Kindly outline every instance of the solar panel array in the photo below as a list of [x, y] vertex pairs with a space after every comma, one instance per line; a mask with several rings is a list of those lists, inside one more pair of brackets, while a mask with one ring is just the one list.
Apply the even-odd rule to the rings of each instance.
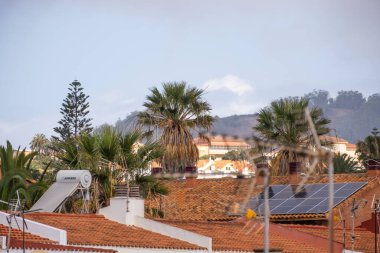
[[[272, 214], [314, 214], [325, 213], [329, 211], [328, 188], [328, 184], [305, 184], [302, 190], [296, 193], [297, 186], [289, 185], [273, 185], [269, 187], [269, 207]], [[368, 183], [366, 182], [352, 182], [348, 183], [334, 183], [334, 207], [346, 199]], [[249, 201], [247, 207], [252, 209], [260, 215], [264, 213], [264, 194], [262, 193]]]

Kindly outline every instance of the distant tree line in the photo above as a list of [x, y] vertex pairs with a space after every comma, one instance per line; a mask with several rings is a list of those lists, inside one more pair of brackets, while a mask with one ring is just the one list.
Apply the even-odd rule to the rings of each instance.
[[374, 94], [366, 98], [359, 91], [339, 91], [337, 96], [335, 98], [331, 98], [326, 90], [316, 90], [304, 96], [309, 99], [311, 105], [319, 107], [323, 109], [326, 116], [332, 120], [331, 127], [333, 131], [332, 134], [335, 134], [339, 137], [347, 139], [352, 142], [355, 143], [368, 135], [372, 128], [380, 126], [380, 93]]

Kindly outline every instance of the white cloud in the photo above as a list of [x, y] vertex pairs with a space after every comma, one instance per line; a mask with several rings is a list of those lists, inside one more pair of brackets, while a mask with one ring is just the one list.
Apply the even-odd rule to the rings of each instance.
[[248, 81], [242, 79], [237, 76], [233, 75], [227, 75], [227, 76], [217, 79], [212, 79], [205, 82], [203, 86], [205, 88], [209, 91], [224, 90], [222, 89], [228, 90], [240, 96], [244, 95], [247, 92], [249, 92], [253, 90], [253, 89], [252, 85], [247, 82]]

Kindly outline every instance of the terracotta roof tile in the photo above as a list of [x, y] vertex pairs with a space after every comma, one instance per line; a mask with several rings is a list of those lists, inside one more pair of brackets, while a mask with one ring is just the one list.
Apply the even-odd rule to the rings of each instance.
[[[252, 179], [238, 179], [225, 178], [221, 179], [208, 179], [194, 180], [193, 184], [189, 188], [186, 180], [182, 180], [164, 181], [169, 188], [170, 192], [163, 200], [163, 209], [166, 219], [179, 220], [231, 220], [235, 218], [233, 210], [235, 206], [258, 194], [262, 191], [262, 187], [259, 186], [251, 191], [250, 187]], [[337, 214], [339, 209], [343, 209], [351, 204], [353, 198], [359, 198], [365, 195], [369, 195], [374, 191], [380, 191], [380, 182], [378, 178], [367, 177], [366, 173], [357, 173], [353, 174], [338, 174], [334, 175], [334, 182], [369, 182], [366, 185], [353, 195], [341, 203], [334, 209]], [[326, 214], [292, 214], [290, 215], [272, 215], [270, 219], [279, 221], [284, 220], [326, 220]], [[329, 178], [325, 175], [320, 176], [311, 177], [307, 183], [327, 183]], [[271, 183], [272, 185], [289, 183], [289, 178], [286, 176], [282, 177], [271, 177]], [[363, 216], [363, 220], [370, 218], [370, 214]], [[367, 196], [367, 199], [371, 199]]]
[[347, 145], [346, 143], [346, 148], [349, 150], [356, 150], [357, 147], [356, 144], [348, 143]]
[[[334, 241], [337, 241], [343, 243], [345, 238], [345, 249], [352, 249], [352, 245], [355, 251], [368, 252], [374, 252], [374, 233], [362, 228], [355, 228], [355, 241], [353, 246], [352, 244], [351, 235], [351, 230], [345, 230], [339, 226], [335, 226], [333, 232], [334, 230]], [[324, 238], [328, 238], [328, 228], [325, 226], [296, 225], [285, 225], [287, 228], [315, 235]], [[345, 234], [346, 237], [342, 236]]]
[[[87, 252], [106, 252], [108, 253], [117, 252], [113, 250], [96, 248], [80, 247], [62, 245], [58, 245], [57, 242], [26, 232], [25, 233], [25, 249], [32, 249], [49, 250], [64, 251]], [[12, 249], [23, 249], [23, 234], [22, 230], [16, 229], [12, 229], [11, 234], [11, 238], [10, 243]], [[8, 227], [0, 224], [0, 236], [8, 236]]]
[[219, 170], [223, 168], [229, 164], [230, 164], [234, 163], [230, 160], [219, 160], [215, 161], [214, 165], [216, 170]]
[[[235, 222], [194, 222], [160, 220], [161, 222], [210, 237], [212, 238], [213, 250], [218, 251], [252, 251], [255, 249], [261, 249], [264, 247], [263, 242], [263, 228], [258, 221], [246, 226], [243, 224]], [[298, 234], [288, 235], [291, 231], [278, 225], [272, 224], [270, 226], [270, 249], [281, 249], [285, 252], [326, 252], [325, 247], [327, 240], [320, 240], [324, 243], [320, 248], [318, 244], [310, 243], [310, 238], [315, 239], [319, 239], [316, 237], [310, 237], [306, 239]]]
[[320, 140], [323, 142], [334, 143], [348, 143], [348, 141], [342, 138], [339, 138], [335, 136], [330, 136], [322, 135], [324, 136], [320, 136]]
[[209, 161], [208, 159], [200, 159], [202, 160], [198, 160], [197, 163], [197, 167], [202, 167], [206, 165]]
[[128, 247], [151, 248], [163, 248], [186, 249], [200, 249], [200, 247], [195, 245], [146, 230], [133, 226], [128, 226], [106, 219], [103, 215], [87, 214], [66, 214], [44, 213], [35, 213], [26, 215], [27, 218], [45, 224], [62, 229], [67, 230], [67, 235], [68, 243], [72, 245], [113, 246]]

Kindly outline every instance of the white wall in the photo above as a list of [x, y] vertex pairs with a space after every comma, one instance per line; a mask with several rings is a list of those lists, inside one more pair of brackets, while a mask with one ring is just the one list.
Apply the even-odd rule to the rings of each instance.
[[131, 225], [135, 225], [135, 216], [144, 217], [144, 199], [140, 198], [128, 197], [130, 198], [124, 197], [115, 197], [110, 199], [110, 206], [100, 209], [98, 213], [105, 216], [106, 218], [117, 222], [122, 224]]
[[106, 246], [95, 246], [89, 245], [88, 247], [117, 250], [118, 253], [207, 253], [207, 250], [194, 250], [176, 249], [169, 249], [149, 248], [144, 248], [130, 247], [126, 247]]
[[[67, 234], [65, 230], [60, 229], [40, 223], [31, 220], [25, 219], [26, 223], [27, 223], [28, 229], [25, 228], [25, 231], [57, 242], [61, 245], [67, 245]], [[8, 227], [8, 223], [7, 220], [8, 214], [3, 212], [0, 212], [0, 224], [4, 225]], [[13, 217], [12, 220], [12, 228], [18, 229], [18, 227]], [[18, 224], [22, 224], [22, 218], [20, 217], [15, 217], [17, 220]]]
[[135, 222], [136, 226], [143, 228], [147, 230], [151, 231], [177, 239], [188, 242], [192, 244], [197, 245], [201, 247], [207, 248], [209, 252], [212, 252], [212, 238], [208, 237], [189, 231], [176, 227], [175, 227], [162, 223], [141, 217], [135, 217]]

